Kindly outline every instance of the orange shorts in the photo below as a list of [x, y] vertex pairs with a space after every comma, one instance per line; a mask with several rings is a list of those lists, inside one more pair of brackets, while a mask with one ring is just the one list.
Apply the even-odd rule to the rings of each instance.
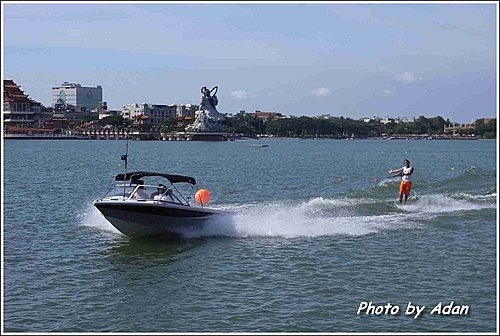
[[411, 183], [410, 181], [402, 180], [400, 186], [399, 193], [402, 194], [406, 195], [410, 195], [411, 187]]

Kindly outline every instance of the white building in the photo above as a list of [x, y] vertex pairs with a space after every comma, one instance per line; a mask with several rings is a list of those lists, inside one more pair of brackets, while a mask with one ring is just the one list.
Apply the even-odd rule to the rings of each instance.
[[102, 103], [102, 86], [90, 87], [84, 87], [79, 84], [75, 83], [64, 82], [61, 86], [57, 86], [52, 88], [52, 105], [54, 108], [56, 104], [64, 104], [83, 107], [89, 110], [96, 109], [100, 103]]
[[171, 119], [175, 119], [177, 112], [177, 105], [164, 105], [143, 103], [141, 104], [129, 104], [124, 106], [121, 114], [123, 118], [134, 119], [140, 116], [147, 117], [143, 123], [157, 125], [166, 120]]
[[390, 123], [395, 122], [395, 120], [391, 118], [387, 117], [383, 118], [380, 121], [380, 123], [385, 124], [383, 125]]

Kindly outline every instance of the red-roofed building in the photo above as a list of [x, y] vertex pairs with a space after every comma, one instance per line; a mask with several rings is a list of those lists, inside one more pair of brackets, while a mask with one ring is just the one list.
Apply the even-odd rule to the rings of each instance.
[[281, 113], [273, 112], [267, 112], [255, 111], [257, 112], [253, 113], [254, 117], [255, 117], [264, 121], [262, 122], [267, 122], [275, 119], [278, 117], [282, 117], [282, 115]]
[[45, 109], [40, 102], [35, 101], [22, 91], [19, 85], [18, 85], [12, 80], [3, 80], [4, 88], [4, 95], [3, 118], [5, 127], [11, 126], [18, 127], [39, 127], [43, 124], [44, 120], [51, 117], [51, 113]]

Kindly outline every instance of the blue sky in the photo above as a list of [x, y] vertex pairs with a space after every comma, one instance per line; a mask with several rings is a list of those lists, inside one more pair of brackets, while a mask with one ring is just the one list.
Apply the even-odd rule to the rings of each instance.
[[395, 117], [442, 116], [456, 122], [468, 123], [482, 117], [495, 117], [497, 113], [497, 22], [498, 8], [494, 2], [472, 3], [307, 3], [178, 3], [168, 2], [136, 3], [21, 3], [2, 1], [3, 79], [14, 79], [31, 98], [51, 106], [51, 88], [67, 81], [89, 86], [102, 85], [104, 99], [112, 109], [120, 109], [127, 103], [179, 104], [200, 102], [200, 87], [218, 85], [219, 112], [226, 113], [265, 111], [273, 111], [285, 114], [313, 116], [327, 114], [355, 119], [374, 116]]

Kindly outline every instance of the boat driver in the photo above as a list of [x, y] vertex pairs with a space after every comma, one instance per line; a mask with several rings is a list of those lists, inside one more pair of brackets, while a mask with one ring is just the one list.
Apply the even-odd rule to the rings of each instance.
[[161, 184], [159, 184], [157, 188], [157, 191], [152, 193], [151, 196], [151, 198], [155, 200], [168, 201], [172, 202], [174, 200], [172, 196], [172, 190], [169, 189], [165, 186]]
[[158, 184], [157, 189], [157, 190], [152, 193], [151, 193], [150, 197], [151, 199], [155, 199], [155, 196], [159, 196], [165, 194], [166, 190], [167, 192], [167, 188], [166, 186], [162, 184]]

